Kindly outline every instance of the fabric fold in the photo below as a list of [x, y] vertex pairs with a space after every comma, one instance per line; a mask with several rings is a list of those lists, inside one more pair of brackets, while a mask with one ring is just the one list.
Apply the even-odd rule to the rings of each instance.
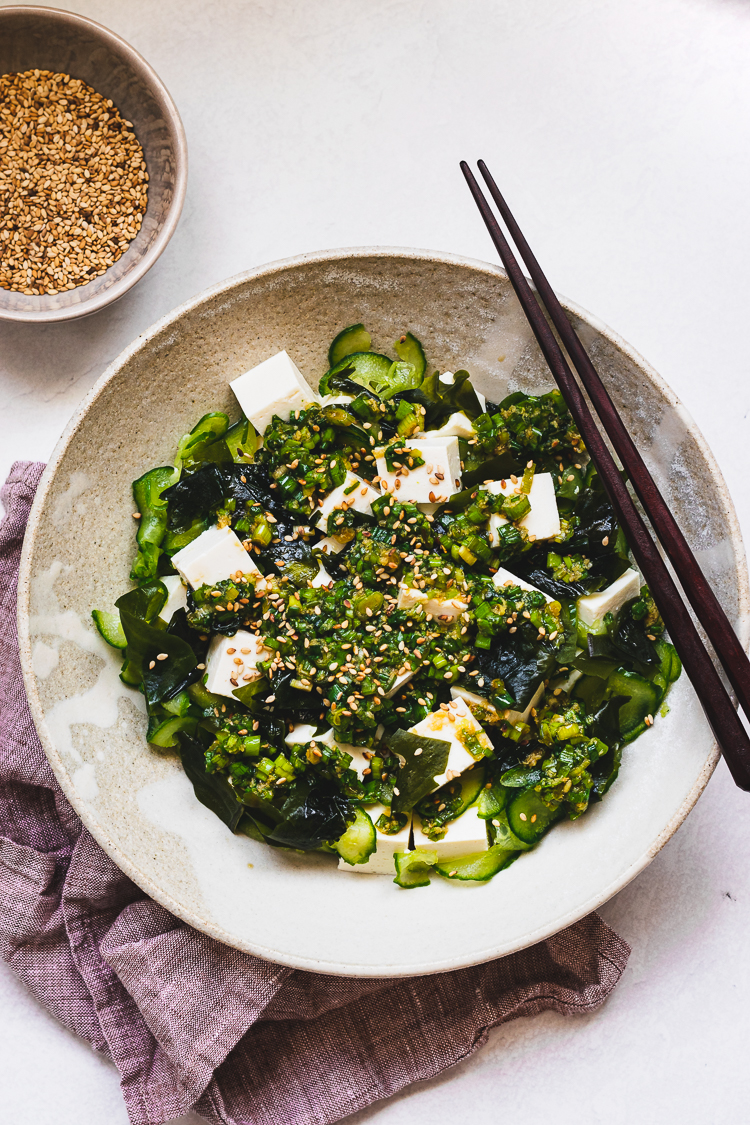
[[219, 1125], [327, 1125], [458, 1063], [483, 1044], [490, 1026], [550, 1009], [566, 1015], [595, 1010], [611, 993], [627, 964], [628, 947], [595, 913], [542, 943], [502, 959], [449, 973], [399, 980], [337, 978], [292, 970], [234, 950], [189, 927], [151, 900], [117, 868], [84, 828], [54, 778], [33, 725], [19, 665], [15, 610], [20, 551], [28, 513], [44, 466], [18, 462], [0, 493], [7, 514], [0, 528], [0, 953], [38, 999], [65, 1025], [115, 1062], [132, 1125], [159, 1125], [192, 1109]]

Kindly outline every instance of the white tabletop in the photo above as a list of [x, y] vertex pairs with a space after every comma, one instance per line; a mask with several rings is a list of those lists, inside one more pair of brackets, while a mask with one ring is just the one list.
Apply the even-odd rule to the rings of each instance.
[[[487, 159], [557, 289], [616, 329], [657, 367], [698, 421], [721, 464], [745, 531], [750, 531], [748, 346], [750, 147], [750, 9], [737, 0], [369, 0], [80, 0], [72, 6], [124, 35], [151, 62], [172, 93], [183, 117], [191, 153], [188, 197], [180, 226], [164, 256], [140, 285], [113, 307], [88, 320], [43, 328], [0, 324], [0, 477], [15, 459], [47, 459], [73, 408], [119, 351], [161, 315], [207, 286], [247, 268], [308, 250], [374, 244], [441, 249], [492, 260], [491, 246], [457, 169], [459, 159]], [[601, 912], [634, 947], [630, 965], [612, 999], [593, 1016], [566, 1020], [554, 1014], [517, 1021], [491, 1034], [488, 1045], [461, 1067], [351, 1119], [381, 1125], [552, 1119], [563, 1125], [685, 1125], [747, 1121], [748, 959], [745, 953], [750, 911], [750, 807], [721, 764], [694, 813], [650, 867]], [[0, 966], [0, 1077], [2, 1120], [18, 1125], [125, 1125], [116, 1071], [54, 1022], [4, 966]]]

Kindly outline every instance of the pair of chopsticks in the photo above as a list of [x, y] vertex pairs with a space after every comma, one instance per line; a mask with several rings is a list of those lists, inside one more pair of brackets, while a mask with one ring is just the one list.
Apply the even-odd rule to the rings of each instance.
[[608, 436], [696, 614], [707, 635], [746, 715], [750, 718], [750, 662], [691, 549], [648, 470], [591, 361], [484, 162], [478, 161], [478, 168], [537, 290], [535, 295], [467, 162], [461, 161], [461, 169], [539, 345], [595, 465], [632, 550], [723, 753], [736, 785], [750, 792], [750, 740], [686, 606], [630, 494], [538, 301], [538, 296], [569, 355]]

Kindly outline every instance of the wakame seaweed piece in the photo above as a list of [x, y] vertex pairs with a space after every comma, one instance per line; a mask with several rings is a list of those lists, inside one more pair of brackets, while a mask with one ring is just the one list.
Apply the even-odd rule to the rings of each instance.
[[482, 407], [471, 383], [470, 376], [466, 370], [456, 372], [452, 383], [441, 382], [439, 371], [425, 377], [418, 388], [408, 393], [405, 397], [425, 408], [425, 428], [439, 427], [442, 421], [455, 412], [463, 411], [472, 420], [483, 413]]
[[285, 669], [273, 675], [270, 682], [270, 693], [274, 698], [274, 710], [281, 715], [286, 715], [295, 722], [316, 725], [320, 720], [321, 708], [318, 702], [319, 697], [312, 691], [306, 691], [292, 686], [292, 682], [298, 677], [297, 671]]
[[[129, 665], [139, 670], [142, 677], [145, 697], [149, 705], [165, 702], [183, 690], [199, 676], [195, 654], [189, 644], [180, 637], [152, 624], [141, 615], [143, 611], [143, 599], [139, 600], [133, 596], [144, 592], [142, 588], [122, 596], [116, 603], [127, 642], [126, 657]], [[166, 654], [166, 659], [158, 660], [160, 654]], [[166, 597], [166, 591], [162, 585], [158, 584]]]
[[518, 634], [511, 636], [507, 634], [494, 638], [489, 649], [477, 649], [475, 666], [479, 672], [479, 677], [490, 683], [500, 680], [515, 699], [515, 709], [521, 711], [529, 704], [541, 682], [552, 674], [557, 662], [557, 653]]
[[167, 530], [168, 510], [165, 494], [176, 478], [176, 470], [171, 467], [161, 467], [150, 470], [133, 483], [132, 488], [139, 519], [136, 537], [139, 550], [133, 563], [130, 576], [133, 581], [142, 582], [154, 577], [157, 573], [159, 559], [161, 554], [160, 546]]
[[189, 626], [187, 618], [187, 611], [183, 608], [179, 608], [173, 615], [167, 629], [168, 633], [177, 636], [190, 646], [194, 653], [198, 662], [204, 662], [210, 640], [201, 640], [201, 636], [206, 634], [200, 634]]
[[272, 526], [274, 537], [270, 543], [260, 548], [255, 557], [262, 571], [268, 575], [273, 572], [281, 576], [288, 576], [294, 586], [303, 587], [318, 574], [319, 566], [312, 553], [311, 547], [301, 537], [293, 538], [295, 524], [291, 518], [285, 516], [285, 520], [279, 519]]
[[529, 583], [561, 602], [574, 601], [595, 589], [600, 582], [597, 578], [587, 578], [581, 581], [567, 582], [557, 580], [551, 573], [550, 569], [540, 566], [538, 552], [534, 551], [521, 556], [514, 562], [515, 568], [514, 573], [523, 578]]
[[282, 820], [269, 835], [269, 840], [291, 848], [307, 851], [317, 849], [324, 843], [339, 840], [355, 817], [355, 807], [334, 782], [328, 779], [303, 777], [292, 783], [291, 791], [281, 807]]
[[335, 337], [330, 346], [328, 356], [329, 368], [334, 369], [340, 364], [341, 360], [355, 353], [369, 352], [372, 347], [372, 340], [369, 333], [362, 323], [357, 323], [344, 329]]
[[283, 504], [275, 498], [271, 487], [271, 478], [265, 465], [255, 462], [251, 464], [236, 464], [222, 467], [223, 493], [226, 498], [233, 499], [239, 504], [260, 504], [266, 510], [275, 515], [284, 513]]
[[407, 813], [424, 797], [435, 788], [435, 779], [446, 771], [451, 743], [444, 740], [429, 738], [402, 730], [395, 730], [388, 738], [387, 746], [391, 752], [404, 759], [404, 763], [395, 775], [396, 784], [391, 808], [393, 814]]
[[225, 478], [221, 468], [217, 465], [210, 464], [205, 466], [174, 484], [164, 492], [163, 499], [168, 503], [168, 524], [171, 531], [184, 531], [196, 520], [211, 521], [215, 512], [223, 503], [225, 495]]
[[[467, 490], [471, 490], [473, 486], [488, 480], [503, 480], [513, 475], [522, 476], [524, 464], [515, 453], [508, 451], [483, 461], [476, 468], [470, 468], [462, 474], [462, 482]], [[453, 508], [456, 497], [452, 497], [450, 503]]]
[[226, 777], [219, 773], [207, 773], [205, 753], [213, 741], [213, 735], [199, 727], [192, 734], [184, 730], [177, 731], [176, 736], [179, 743], [181, 761], [186, 774], [193, 786], [197, 799], [218, 816], [232, 832], [236, 831], [245, 811], [244, 805], [240, 802]]

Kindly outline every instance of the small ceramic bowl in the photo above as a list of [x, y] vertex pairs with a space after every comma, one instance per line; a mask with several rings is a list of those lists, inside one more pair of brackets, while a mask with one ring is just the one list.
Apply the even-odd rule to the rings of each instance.
[[[421, 339], [433, 370], [469, 369], [475, 386], [496, 402], [515, 389], [539, 394], [553, 382], [502, 269], [444, 254], [405, 250], [363, 249], [315, 254], [261, 268], [220, 284], [182, 306], [137, 339], [107, 370], [76, 414], [44, 473], [28, 525], [19, 585], [19, 640], [29, 702], [48, 758], [65, 793], [96, 840], [139, 886], [173, 913], [222, 942], [270, 960], [313, 971], [379, 977], [437, 972], [488, 960], [541, 940], [599, 906], [643, 869], [680, 825], [709, 779], [719, 753], [691, 686], [683, 675], [669, 695], [669, 712], [625, 750], [620, 776], [605, 799], [577, 821], [558, 825], [538, 846], [485, 886], [434, 880], [430, 888], [402, 892], [389, 878], [338, 871], [334, 857], [288, 853], [236, 835], [196, 799], [176, 753], [148, 746], [142, 696], [119, 681], [121, 655], [106, 645], [92, 626], [91, 609], [109, 609], [130, 583], [128, 574], [135, 547], [131, 482], [152, 466], [170, 464], [179, 438], [210, 409], [240, 414], [228, 381], [284, 348], [313, 385], [326, 370], [328, 342], [347, 324], [365, 322], [379, 352], [409, 328]], [[600, 323], [568, 303], [564, 305], [744, 644], [748, 636], [748, 581], [741, 535], [721, 474], [699, 431], [673, 393], [635, 352]]]
[[124, 118], [131, 122], [144, 152], [149, 178], [148, 205], [141, 229], [124, 254], [105, 273], [82, 286], [56, 295], [31, 296], [0, 288], [0, 319], [40, 323], [67, 320], [89, 315], [116, 301], [143, 277], [164, 250], [176, 228], [184, 201], [187, 179], [187, 146], [183, 126], [174, 102], [154, 70], [129, 44], [108, 29], [81, 15], [52, 8], [25, 6], [0, 7], [0, 74], [15, 73], [35, 68], [70, 74], [86, 82], [99, 93], [112, 100]]

